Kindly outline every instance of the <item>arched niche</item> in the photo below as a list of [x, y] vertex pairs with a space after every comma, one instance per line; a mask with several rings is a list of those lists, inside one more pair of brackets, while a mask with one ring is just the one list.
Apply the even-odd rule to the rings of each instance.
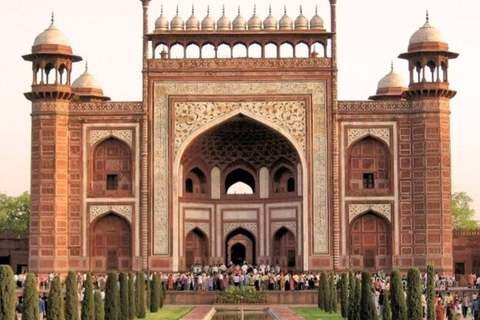
[[295, 235], [290, 230], [285, 227], [281, 227], [281, 228], [277, 230], [273, 236], [272, 260], [274, 264], [281, 266], [286, 266], [292, 268], [294, 268], [296, 264], [296, 242]]
[[209, 255], [208, 250], [208, 238], [199, 228], [195, 228], [186, 234], [185, 243], [185, 258], [186, 268], [188, 269], [194, 264], [204, 265], [208, 263], [208, 259]]
[[[245, 261], [252, 264], [256, 264], [256, 241], [255, 237], [252, 233], [247, 230], [243, 228], [238, 228], [228, 233], [225, 240], [225, 263], [227, 264], [232, 263], [241, 265]], [[242, 250], [244, 250], [244, 256], [241, 256]]]
[[90, 173], [89, 194], [93, 196], [101, 196], [116, 197], [131, 196], [133, 193], [133, 186], [132, 153], [130, 147], [123, 142], [113, 137], [109, 137], [95, 144], [92, 151], [90, 165]]

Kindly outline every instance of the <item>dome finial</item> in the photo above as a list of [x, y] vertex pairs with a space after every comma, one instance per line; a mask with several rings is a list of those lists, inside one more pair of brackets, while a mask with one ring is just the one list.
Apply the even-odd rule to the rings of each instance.
[[394, 68], [393, 63], [393, 59], [391, 62], [391, 70], [393, 73]]
[[52, 11], [51, 18], [51, 22], [53, 25], [54, 21], [54, 11]]
[[271, 15], [271, 4], [269, 4], [269, 15]]
[[302, 15], [303, 14], [302, 9], [302, 5], [300, 5], [300, 15]]
[[256, 4], [254, 4], [254, 9], [253, 12], [255, 16], [256, 13]]
[[319, 14], [318, 13], [318, 6], [316, 3], [315, 8], [315, 15]]
[[207, 15], [209, 15], [209, 5], [207, 5]]
[[238, 15], [240, 15], [240, 4], [238, 7]]
[[284, 13], [286, 16], [287, 13], [287, 9], [285, 4], [284, 6]]
[[223, 15], [225, 15], [225, 6], [223, 3], [222, 10]]
[[177, 3], [176, 9], [176, 13], [178, 16], [179, 11], [179, 7]]
[[192, 15], [194, 15], [194, 5], [192, 3]]
[[161, 15], [163, 15], [163, 2], [161, 5]]
[[88, 60], [86, 60], [85, 65], [85, 72], [88, 72]]
[[429, 13], [427, 8], [426, 13], [426, 21], [428, 24], [429, 20]]

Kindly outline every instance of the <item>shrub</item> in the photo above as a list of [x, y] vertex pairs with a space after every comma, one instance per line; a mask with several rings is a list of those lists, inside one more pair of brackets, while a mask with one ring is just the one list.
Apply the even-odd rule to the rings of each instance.
[[376, 319], [376, 312], [372, 292], [371, 279], [370, 275], [368, 271], [363, 271], [362, 273], [361, 284], [362, 288], [361, 293], [361, 306], [360, 315], [361, 319], [367, 319], [371, 320]]
[[435, 269], [434, 265], [429, 263], [427, 266], [427, 292], [426, 296], [427, 304], [427, 320], [434, 320], [436, 319], [435, 300], [435, 285], [434, 281], [435, 275]]
[[0, 265], [0, 319], [14, 319], [15, 317], [16, 293], [15, 294], [16, 285], [13, 272], [9, 265]]
[[81, 320], [95, 320], [95, 311], [94, 294], [91, 274], [87, 273], [86, 281], [84, 283], [84, 294], [82, 302], [81, 311]]
[[142, 319], [146, 317], [146, 312], [145, 291], [145, 284], [144, 273], [140, 271], [138, 271], [136, 275], [136, 303], [135, 301], [136, 309], [136, 314], [137, 318]]
[[108, 274], [107, 279], [105, 293], [105, 300], [104, 304], [105, 316], [105, 320], [118, 320], [119, 318], [120, 305], [119, 304], [119, 292], [117, 275], [114, 271]]
[[348, 278], [347, 273], [342, 273], [340, 280], [340, 286], [341, 314], [343, 318], [347, 318], [348, 316]]
[[63, 301], [63, 295], [61, 285], [61, 281], [59, 276], [55, 276], [51, 284], [48, 298], [47, 303], [47, 320], [64, 320]]
[[249, 286], [245, 287], [241, 287], [229, 286], [226, 290], [219, 293], [216, 297], [216, 303], [227, 303], [231, 304], [236, 303], [266, 303], [266, 296], [264, 292], [260, 292], [255, 290], [255, 288]]
[[398, 270], [393, 270], [391, 277], [391, 302], [392, 318], [396, 320], [407, 320], [407, 308], [406, 308], [404, 292], [402, 280], [400, 274]]
[[337, 293], [335, 280], [335, 276], [332, 272], [329, 279], [330, 299], [331, 303], [330, 312], [332, 313], [336, 313], [337, 311], [337, 307], [338, 303], [337, 298]]
[[421, 300], [422, 299], [421, 278], [420, 271], [416, 268], [410, 268], [407, 275], [407, 303], [408, 319], [413, 320], [423, 320], [423, 312]]
[[390, 296], [388, 291], [386, 289], [383, 294], [384, 294], [383, 305], [383, 312], [382, 319], [385, 320], [392, 320], [392, 315], [390, 301]]
[[103, 300], [100, 292], [99, 291], [95, 291], [94, 296], [94, 308], [95, 320], [103, 320], [105, 319], [104, 306]]
[[22, 314], [22, 319], [38, 319], [39, 311], [39, 305], [38, 288], [37, 290], [38, 284], [37, 279], [35, 275], [31, 273], [27, 273], [24, 285], [23, 303]]
[[135, 296], [134, 278], [135, 274], [133, 273], [129, 273], [128, 285], [129, 303], [129, 320], [134, 320], [136, 315]]
[[66, 283], [66, 293], [65, 316], [65, 320], [79, 320], [78, 306], [79, 302], [78, 296], [77, 279], [76, 273], [72, 271], [69, 271], [67, 276]]
[[150, 282], [150, 312], [155, 313], [153, 312], [158, 312], [160, 302], [159, 299], [159, 293], [160, 289], [158, 279], [158, 277], [156, 273], [154, 273]]
[[124, 320], [129, 320], [129, 305], [128, 284], [128, 277], [127, 273], [121, 273], [119, 277], [120, 289], [120, 310], [119, 319]]
[[324, 309], [326, 312], [330, 312], [331, 310], [331, 296], [330, 294], [331, 292], [329, 284], [329, 280], [328, 275], [324, 272], [321, 273], [325, 275], [323, 279], [321, 274], [321, 283], [323, 283], [322, 289], [323, 289], [325, 299], [324, 302]]
[[354, 299], [353, 312], [353, 316], [352, 320], [363, 320], [360, 316], [361, 308], [360, 304], [361, 300], [361, 293], [362, 287], [361, 280], [357, 278], [355, 278], [355, 292]]
[[349, 292], [348, 309], [347, 318], [350, 319], [355, 319], [355, 313], [354, 315], [355, 309], [355, 297], [356, 287], [355, 289], [356, 283], [356, 279], [354, 274], [351, 270], [348, 275], [349, 285]]
[[145, 287], [146, 285], [146, 307], [149, 311], [150, 308], [151, 296], [151, 284], [150, 275], [151, 274], [147, 273]]

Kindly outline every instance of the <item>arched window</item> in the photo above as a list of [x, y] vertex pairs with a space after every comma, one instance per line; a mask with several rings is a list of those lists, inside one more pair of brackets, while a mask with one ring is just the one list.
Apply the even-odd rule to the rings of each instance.
[[201, 55], [203, 59], [215, 58], [215, 49], [213, 45], [209, 43], [208, 43], [204, 45], [203, 46], [201, 50]]
[[289, 43], [283, 43], [280, 47], [280, 57], [283, 58], [293, 58], [294, 56], [294, 51], [293, 46]]
[[287, 181], [287, 192], [294, 192], [295, 190], [295, 180], [293, 178], [289, 178]]
[[184, 58], [185, 52], [184, 47], [180, 44], [176, 44], [172, 46], [170, 50], [170, 58], [173, 59], [180, 59]]
[[347, 169], [348, 173], [347, 190], [350, 195], [372, 194], [384, 195], [389, 194], [391, 185], [390, 176], [390, 153], [388, 147], [381, 141], [373, 137], [368, 136], [353, 144], [348, 151], [348, 165]]
[[237, 43], [233, 48], [232, 53], [233, 58], [246, 58], [247, 56], [247, 49], [245, 45], [241, 43]]
[[[227, 194], [251, 194], [255, 193], [255, 180], [253, 176], [247, 171], [243, 169], [239, 168], [230, 172], [225, 179], [225, 190]], [[238, 189], [240, 186], [244, 188], [244, 192]], [[236, 193], [236, 191], [240, 192], [242, 193]]]
[[97, 146], [93, 151], [91, 183], [90, 194], [96, 196], [128, 196], [132, 194], [132, 161], [130, 148], [124, 143], [114, 138], [108, 138]]
[[230, 47], [226, 44], [220, 44], [218, 47], [217, 54], [217, 58], [231, 58], [232, 56], [232, 51]]
[[294, 176], [293, 171], [285, 166], [282, 165], [282, 166], [275, 171], [273, 175], [273, 192], [276, 193], [294, 192], [295, 190], [295, 180]]
[[186, 58], [192, 59], [196, 59], [200, 58], [200, 49], [198, 45], [196, 44], [191, 44], [187, 46], [186, 53]]
[[254, 43], [250, 45], [248, 49], [248, 57], [251, 58], [261, 58], [262, 52], [262, 48], [259, 44], [255, 43]]
[[300, 43], [295, 46], [295, 57], [300, 58], [308, 58], [309, 56], [309, 49], [307, 44], [303, 43]]
[[193, 183], [192, 179], [188, 178], [189, 179], [186, 179], [185, 183], [185, 187], [186, 193], [193, 193]]
[[185, 183], [185, 193], [190, 194], [203, 194], [207, 193], [207, 178], [206, 176], [200, 168], [196, 167], [195, 167], [188, 172], [186, 176]]

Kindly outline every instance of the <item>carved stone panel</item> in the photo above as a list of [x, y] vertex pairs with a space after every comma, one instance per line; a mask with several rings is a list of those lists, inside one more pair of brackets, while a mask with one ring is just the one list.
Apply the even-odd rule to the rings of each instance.
[[358, 216], [368, 211], [373, 211], [383, 216], [390, 222], [391, 222], [391, 216], [392, 212], [390, 204], [350, 204], [348, 205], [349, 213], [349, 223], [350, 223]]
[[348, 147], [354, 142], [368, 135], [374, 136], [375, 137], [383, 141], [389, 146], [390, 146], [390, 130], [387, 128], [349, 128], [347, 133], [348, 139], [347, 147]]
[[109, 212], [113, 212], [123, 217], [130, 222], [131, 225], [132, 221], [132, 206], [130, 205], [92, 205], [89, 207], [90, 217], [90, 223], [94, 221], [97, 217], [101, 215]]

